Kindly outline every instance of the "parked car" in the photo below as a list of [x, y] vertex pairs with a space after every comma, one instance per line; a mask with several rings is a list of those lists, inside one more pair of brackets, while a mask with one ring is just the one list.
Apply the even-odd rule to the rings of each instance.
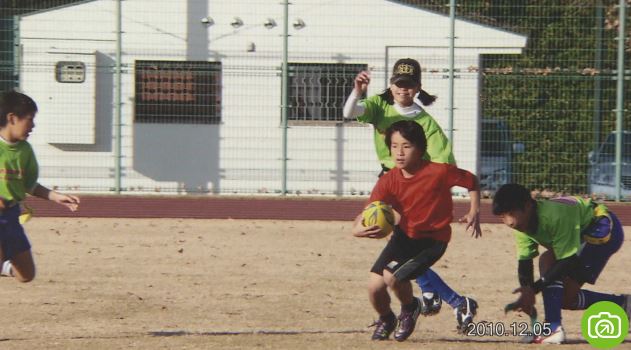
[[493, 193], [503, 185], [512, 181], [513, 175], [512, 167], [514, 155], [520, 153], [524, 152], [524, 144], [519, 142], [514, 141], [507, 125], [504, 121], [493, 119], [483, 119], [481, 127], [480, 150], [480, 172], [479, 177], [481, 190]]
[[[616, 194], [615, 181], [615, 155], [616, 133], [611, 132], [597, 150], [589, 153], [588, 158], [590, 165], [588, 176], [588, 190], [590, 194], [594, 194], [611, 199], [615, 198]], [[631, 197], [631, 131], [626, 130], [622, 132], [622, 164], [620, 184], [621, 188], [621, 197]]]

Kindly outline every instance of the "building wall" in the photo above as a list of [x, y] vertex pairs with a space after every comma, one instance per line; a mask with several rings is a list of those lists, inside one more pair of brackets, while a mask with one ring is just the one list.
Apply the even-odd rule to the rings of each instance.
[[[130, 191], [153, 192], [182, 192], [213, 191], [243, 193], [278, 191], [281, 186], [282, 131], [280, 119], [283, 6], [274, 0], [243, 1], [165, 1], [129, 0], [123, 2], [123, 107], [123, 187]], [[113, 186], [114, 151], [113, 147], [114, 93], [113, 65], [115, 61], [115, 1], [95, 1], [27, 16], [20, 21], [21, 53], [20, 86], [38, 102], [40, 109], [31, 141], [39, 157], [43, 184], [82, 191], [107, 190]], [[373, 72], [368, 95], [382, 91], [393, 62], [400, 57], [418, 58], [424, 68], [423, 88], [440, 97], [428, 110], [446, 130], [448, 123], [448, 80], [444, 71], [448, 63], [448, 18], [411, 7], [381, 0], [358, 0], [327, 3], [311, 0], [296, 0], [290, 7], [290, 23], [300, 19], [307, 25], [299, 30], [290, 25], [289, 62], [366, 64]], [[290, 125], [288, 132], [288, 189], [305, 193], [368, 193], [374, 184], [379, 167], [373, 149], [371, 127], [353, 123], [333, 124]], [[220, 61], [222, 65], [222, 123], [218, 125], [134, 124], [134, 64], [135, 60], [183, 60]], [[479, 55], [485, 53], [518, 53], [525, 44], [525, 37], [472, 23], [457, 21], [455, 101], [454, 122], [455, 153], [459, 166], [475, 172], [477, 168], [479, 76], [477, 70]], [[89, 75], [94, 79], [83, 84], [81, 89], [54, 81], [54, 65], [62, 55], [72, 58], [85, 57]], [[229, 25], [236, 15], [243, 20], [244, 26], [236, 29]], [[199, 20], [208, 14], [215, 23], [207, 28]], [[278, 26], [267, 30], [262, 23], [270, 17]]]

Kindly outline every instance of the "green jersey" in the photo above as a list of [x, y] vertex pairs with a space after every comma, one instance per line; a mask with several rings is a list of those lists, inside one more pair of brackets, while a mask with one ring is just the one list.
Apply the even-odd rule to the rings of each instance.
[[532, 259], [538, 255], [538, 246], [540, 245], [552, 250], [557, 260], [563, 259], [579, 253], [582, 237], [582, 231], [591, 224], [595, 216], [596, 205], [591, 200], [578, 197], [562, 197], [549, 200], [537, 201], [536, 212], [538, 220], [537, 231], [533, 234], [529, 234], [515, 230], [518, 258], [520, 260]]
[[0, 175], [3, 179], [0, 182], [0, 196], [2, 200], [9, 201], [21, 201], [25, 198], [27, 193], [31, 192], [37, 184], [38, 174], [38, 165], [31, 145], [25, 141], [21, 141], [14, 144], [8, 144], [0, 139]]
[[357, 118], [358, 122], [374, 124], [374, 141], [377, 154], [380, 162], [385, 166], [389, 168], [394, 168], [394, 162], [391, 158], [388, 147], [385, 143], [385, 132], [388, 127], [394, 123], [401, 120], [413, 120], [423, 127], [427, 141], [427, 150], [424, 159], [434, 162], [441, 163], [455, 164], [455, 160], [452, 150], [451, 144], [438, 124], [433, 117], [423, 110], [418, 114], [412, 117], [408, 117], [400, 114], [393, 105], [388, 104], [385, 100], [378, 95], [376, 95], [362, 101], [365, 106], [365, 113]]

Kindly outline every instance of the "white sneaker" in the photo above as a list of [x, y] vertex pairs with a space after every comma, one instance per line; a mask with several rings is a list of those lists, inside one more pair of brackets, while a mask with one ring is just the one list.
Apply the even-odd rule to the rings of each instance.
[[421, 315], [426, 316], [430, 316], [438, 314], [440, 312], [442, 305], [442, 300], [437, 293], [423, 293], [420, 299], [421, 303]]
[[566, 340], [566, 336], [563, 327], [559, 325], [551, 334], [547, 336], [537, 336], [533, 339], [532, 343], [539, 344], [563, 344]]
[[464, 299], [459, 306], [454, 309], [454, 313], [456, 317], [457, 325], [457, 331], [462, 334], [466, 334], [468, 329], [468, 325], [472, 323], [474, 318], [477, 313], [478, 303], [473, 299], [468, 297], [464, 297]]
[[7, 260], [3, 262], [1, 267], [0, 270], [0, 276], [8, 277], [12, 277], [13, 276], [12, 271], [12, 265], [10, 261], [11, 260]]

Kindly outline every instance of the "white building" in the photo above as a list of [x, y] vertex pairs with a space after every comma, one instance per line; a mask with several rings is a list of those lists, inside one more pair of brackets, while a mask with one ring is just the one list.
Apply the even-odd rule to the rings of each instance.
[[[283, 129], [280, 122], [283, 5], [277, 0], [122, 0], [122, 138], [123, 189], [132, 192], [212, 191], [246, 193], [279, 191], [281, 187]], [[292, 0], [289, 11], [289, 48], [291, 104], [288, 135], [287, 190], [314, 193], [366, 193], [373, 187], [379, 167], [373, 149], [371, 126], [341, 122], [341, 107], [358, 69], [373, 70], [369, 96], [384, 90], [391, 66], [400, 57], [414, 57], [423, 65], [423, 88], [440, 99], [427, 109], [446, 130], [448, 123], [448, 89], [449, 17], [393, 1], [377, 0], [352, 0], [342, 1]], [[36, 100], [40, 110], [31, 140], [40, 161], [42, 184], [81, 191], [110, 190], [114, 185], [114, 123], [116, 35], [116, 0], [94, 0], [23, 16], [19, 20], [19, 87]], [[454, 133], [455, 153], [459, 166], [476, 173], [478, 153], [480, 75], [478, 71], [481, 54], [520, 54], [527, 37], [480, 24], [456, 20]]]

